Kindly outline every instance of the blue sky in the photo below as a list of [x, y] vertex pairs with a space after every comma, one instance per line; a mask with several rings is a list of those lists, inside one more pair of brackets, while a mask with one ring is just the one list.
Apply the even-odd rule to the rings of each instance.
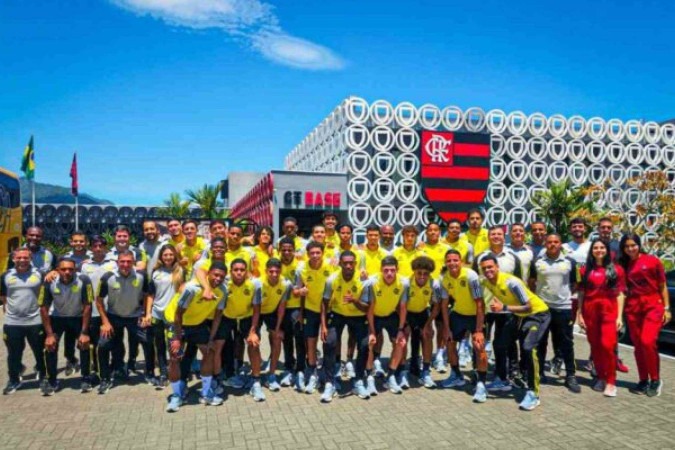
[[21, 153], [31, 134], [35, 135], [38, 181], [66, 185], [72, 153], [78, 151], [81, 191], [123, 204], [158, 204], [171, 193], [224, 179], [228, 171], [282, 168], [284, 156], [345, 97], [356, 94], [372, 102], [376, 99], [491, 109], [627, 119], [640, 118], [659, 121], [675, 117], [675, 29], [672, 25], [675, 1], [583, 1], [549, 2], [362, 1], [189, 0], [25, 0], [0, 2], [0, 166], [19, 171]]

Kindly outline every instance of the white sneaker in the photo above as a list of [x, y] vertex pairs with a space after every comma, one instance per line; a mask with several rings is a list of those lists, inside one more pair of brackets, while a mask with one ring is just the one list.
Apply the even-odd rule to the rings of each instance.
[[309, 379], [308, 383], [306, 385], [305, 389], [305, 393], [309, 394], [313, 394], [315, 391], [317, 387], [319, 380], [317, 375], [313, 374], [312, 374]]
[[291, 372], [284, 372], [280, 381], [280, 385], [284, 387], [288, 387], [292, 386], [294, 382], [293, 375]]
[[351, 361], [347, 361], [345, 364], [345, 371], [347, 378], [351, 379], [356, 377], [355, 368], [354, 370], [354, 365]]
[[386, 374], [381, 362], [380, 359], [375, 359], [373, 362], [373, 368], [374, 376], [377, 377], [384, 377], [385, 375]]
[[607, 384], [603, 392], [604, 396], [609, 397], [616, 397], [617, 395], [617, 388], [615, 385], [611, 384]]
[[376, 388], [375, 378], [371, 375], [369, 375], [366, 380], [366, 388], [370, 396], [376, 396], [378, 395], [377, 386]]

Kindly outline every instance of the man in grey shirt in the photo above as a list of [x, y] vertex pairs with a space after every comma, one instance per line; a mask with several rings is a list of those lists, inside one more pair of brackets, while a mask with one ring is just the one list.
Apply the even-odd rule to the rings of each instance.
[[82, 365], [82, 371], [81, 392], [88, 392], [92, 389], [89, 378], [90, 370], [89, 335], [89, 324], [93, 299], [93, 292], [90, 279], [85, 275], [76, 274], [76, 263], [73, 259], [63, 257], [58, 261], [57, 268], [59, 275], [57, 279], [44, 285], [44, 294], [41, 299], [40, 306], [40, 312], [46, 335], [45, 344], [45, 359], [47, 368], [48, 382], [44, 387], [43, 395], [50, 396], [54, 394], [58, 387], [57, 382], [57, 362], [59, 342], [64, 334], [73, 342], [77, 342], [77, 346], [80, 350], [80, 358]]
[[[34, 268], [40, 272], [43, 277], [53, 269], [54, 263], [54, 256], [52, 252], [42, 245], [43, 236], [43, 232], [41, 228], [36, 226], [32, 226], [27, 229], [25, 237], [26, 243], [25, 248], [28, 248], [31, 254], [31, 263]], [[7, 268], [13, 268], [14, 266], [13, 257], [9, 260]]]
[[[148, 294], [148, 282], [145, 273], [134, 269], [135, 260], [133, 252], [123, 251], [118, 254], [117, 260], [118, 268], [115, 272], [108, 272], [101, 278], [99, 290], [96, 300], [96, 305], [101, 317], [101, 324], [99, 347], [98, 351], [100, 368], [101, 382], [99, 389], [100, 394], [106, 394], [112, 386], [110, 362], [111, 353], [121, 354], [124, 344], [123, 338], [125, 328], [129, 337], [134, 336], [142, 345], [145, 358], [145, 378], [147, 383], [153, 385], [157, 383], [154, 377], [154, 348], [152, 344], [151, 327], [151, 305]], [[108, 297], [107, 307], [103, 302], [106, 296]]]
[[[549, 307], [551, 318], [550, 325], [539, 343], [537, 351], [539, 361], [544, 362], [546, 357], [549, 331], [551, 333], [555, 352], [560, 355], [565, 364], [566, 376], [565, 385], [572, 393], [579, 393], [581, 389], [575, 376], [575, 366], [572, 303], [572, 294], [576, 289], [578, 269], [574, 260], [561, 254], [562, 244], [560, 235], [553, 233], [547, 235], [545, 242], [546, 253], [533, 263], [529, 283], [530, 287]], [[541, 379], [546, 380], [543, 375], [544, 365], [540, 364]]]
[[4, 338], [8, 353], [8, 370], [9, 380], [3, 392], [6, 395], [14, 393], [21, 385], [22, 358], [26, 340], [36, 358], [36, 365], [41, 385], [47, 383], [45, 376], [45, 365], [43, 356], [44, 348], [44, 332], [40, 315], [39, 298], [41, 294], [42, 280], [42, 275], [36, 268], [31, 266], [31, 251], [27, 248], [21, 248], [13, 251], [12, 258], [15, 267], [10, 269], [0, 277], [0, 300], [5, 314], [3, 328]]
[[143, 232], [145, 239], [138, 246], [145, 255], [147, 265], [146, 266], [146, 270], [149, 281], [152, 279], [152, 273], [156, 264], [157, 264], [160, 249], [167, 240], [167, 237], [160, 235], [159, 229], [155, 221], [147, 220], [143, 222]]

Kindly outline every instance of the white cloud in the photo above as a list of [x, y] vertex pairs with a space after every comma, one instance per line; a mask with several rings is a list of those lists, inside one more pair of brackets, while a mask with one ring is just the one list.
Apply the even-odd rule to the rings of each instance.
[[233, 36], [246, 41], [252, 49], [271, 61], [296, 68], [315, 70], [338, 70], [345, 66], [345, 61], [327, 47], [290, 35], [280, 27], [272, 5], [258, 0], [110, 0], [116, 5], [140, 15], [149, 15], [172, 25], [200, 29], [217, 28]]

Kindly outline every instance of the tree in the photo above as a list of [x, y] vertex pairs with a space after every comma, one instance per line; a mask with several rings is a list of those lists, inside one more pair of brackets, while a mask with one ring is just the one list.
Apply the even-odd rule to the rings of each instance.
[[189, 208], [190, 202], [186, 200], [182, 200], [179, 193], [174, 192], [170, 194], [169, 198], [162, 203], [166, 206], [159, 209], [158, 213], [163, 216], [175, 218], [183, 218], [188, 217], [189, 213]]
[[579, 217], [584, 218], [587, 223], [594, 223], [604, 212], [597, 205], [594, 200], [594, 195], [604, 192], [602, 188], [597, 186], [572, 186], [568, 178], [557, 182], [549, 182], [548, 190], [536, 193], [531, 201], [538, 215], [555, 231], [560, 234], [564, 242], [569, 240], [569, 222], [572, 218]]
[[662, 258], [667, 265], [672, 267], [673, 256], [675, 252], [675, 196], [670, 186], [670, 182], [666, 173], [662, 171], [650, 171], [644, 173], [640, 176], [628, 181], [629, 185], [637, 189], [640, 193], [639, 200], [634, 208], [634, 212], [624, 213], [624, 228], [642, 236], [642, 243], [645, 250]]
[[190, 189], [185, 191], [185, 194], [191, 202], [197, 204], [202, 211], [202, 217], [207, 219], [222, 218], [226, 215], [223, 210], [223, 202], [218, 199], [221, 189], [221, 184], [213, 185], [205, 184], [197, 190]]

